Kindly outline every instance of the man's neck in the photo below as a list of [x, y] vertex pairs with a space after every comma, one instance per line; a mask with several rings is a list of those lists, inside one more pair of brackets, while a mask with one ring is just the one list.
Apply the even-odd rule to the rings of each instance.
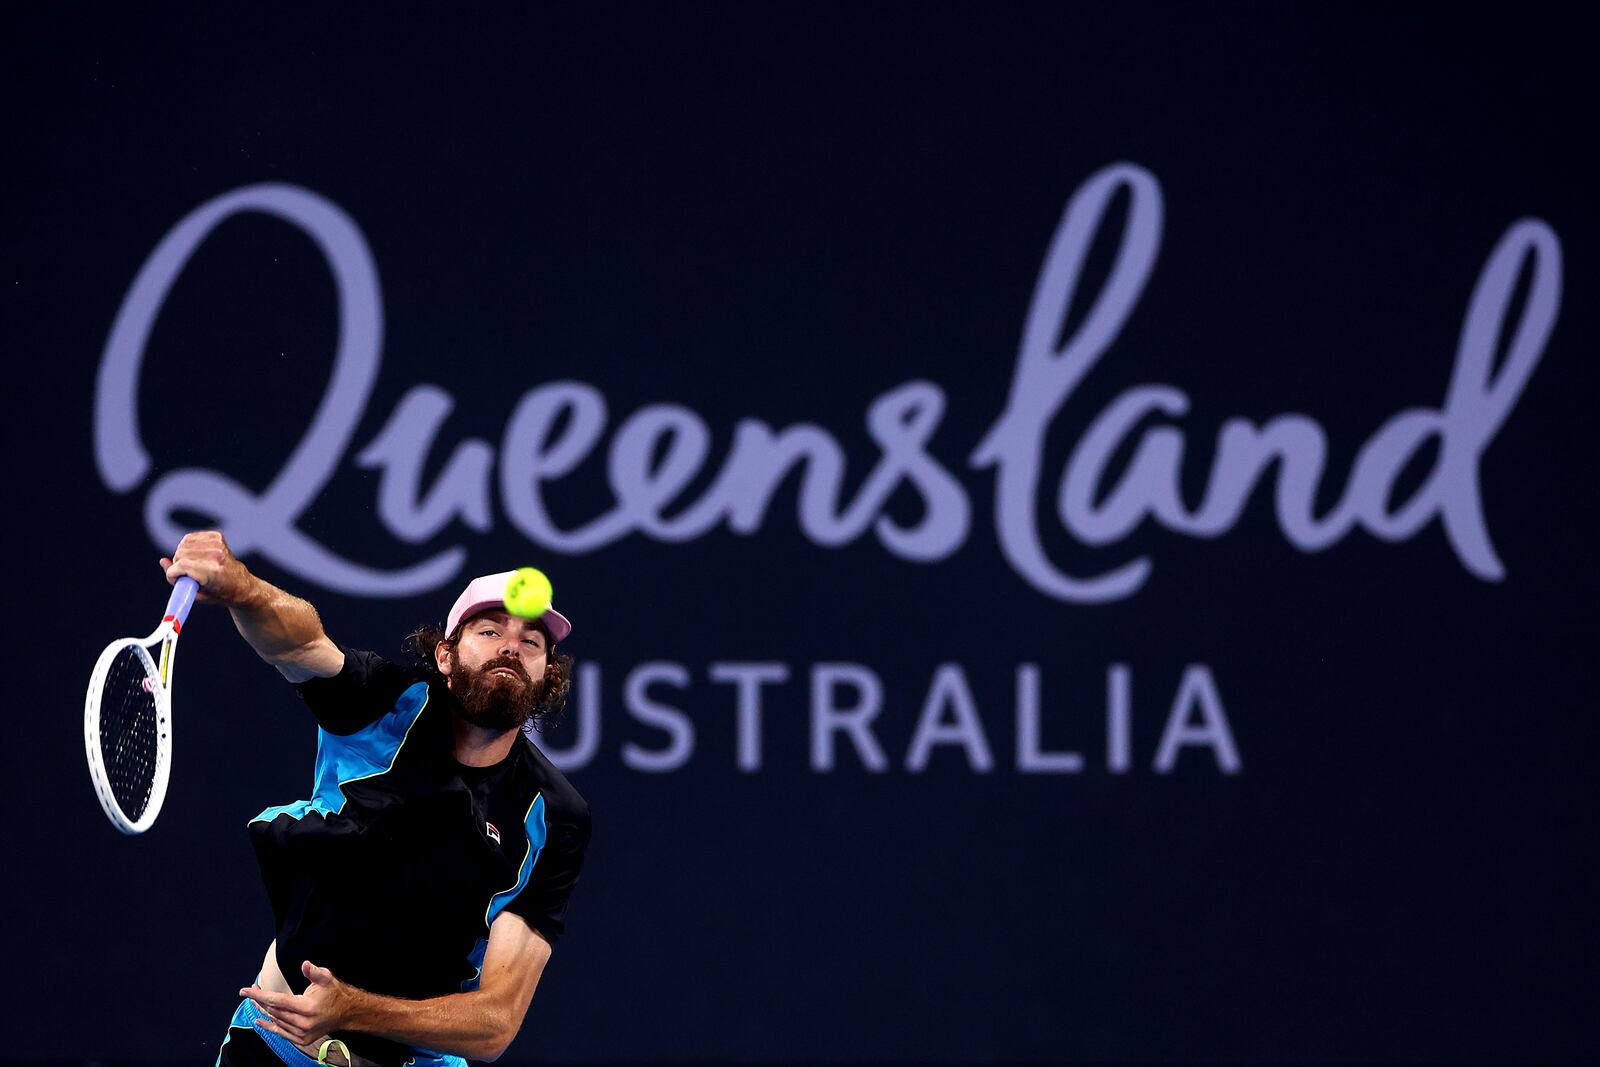
[[472, 767], [488, 767], [498, 764], [506, 758], [521, 731], [517, 728], [499, 731], [470, 724], [458, 714], [453, 717], [454, 757], [458, 763]]

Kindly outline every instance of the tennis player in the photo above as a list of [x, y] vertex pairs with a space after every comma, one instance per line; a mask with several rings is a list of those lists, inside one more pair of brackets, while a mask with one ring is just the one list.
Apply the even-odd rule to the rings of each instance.
[[589, 839], [589, 811], [581, 796], [522, 733], [525, 723], [545, 724], [560, 712], [569, 687], [571, 660], [555, 648], [571, 631], [570, 621], [552, 609], [534, 621], [510, 615], [502, 600], [509, 572], [471, 580], [451, 607], [443, 630], [421, 629], [409, 640], [418, 665], [403, 665], [333, 643], [312, 605], [252, 575], [216, 532], [190, 533], [163, 564], [170, 582], [185, 574], [200, 582], [202, 599], [225, 604], [243, 638], [293, 685], [320, 724], [311, 798], [261, 812], [248, 826], [277, 925], [256, 982], [245, 989], [219, 1054], [218, 1065], [327, 1063], [363, 1067], [442, 1067], [498, 1058], [516, 1035], [564, 924], [564, 915]]

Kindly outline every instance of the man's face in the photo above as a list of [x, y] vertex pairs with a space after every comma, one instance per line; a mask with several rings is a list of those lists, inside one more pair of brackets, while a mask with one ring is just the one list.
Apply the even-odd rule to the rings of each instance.
[[436, 661], [467, 720], [475, 725], [498, 730], [518, 728], [531, 717], [543, 692], [547, 653], [546, 634], [535, 621], [523, 619], [495, 609], [475, 615], [463, 625], [454, 648], [441, 643], [435, 650]]

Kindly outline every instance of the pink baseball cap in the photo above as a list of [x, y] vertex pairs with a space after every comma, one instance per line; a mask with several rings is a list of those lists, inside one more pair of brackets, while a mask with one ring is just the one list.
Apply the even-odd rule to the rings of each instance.
[[[496, 609], [504, 610], [504, 598], [507, 585], [516, 572], [508, 571], [477, 577], [469, 583], [451, 608], [446, 621], [445, 634], [452, 634], [462, 621], [485, 610]], [[570, 621], [551, 606], [539, 619], [547, 630], [552, 643], [565, 639], [573, 629]]]

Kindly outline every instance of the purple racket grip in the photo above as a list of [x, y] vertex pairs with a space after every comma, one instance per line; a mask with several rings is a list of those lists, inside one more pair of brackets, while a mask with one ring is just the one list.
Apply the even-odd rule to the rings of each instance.
[[199, 588], [199, 583], [191, 577], [181, 576], [176, 582], [165, 610], [163, 621], [172, 620], [174, 631], [180, 632], [195, 601]]

